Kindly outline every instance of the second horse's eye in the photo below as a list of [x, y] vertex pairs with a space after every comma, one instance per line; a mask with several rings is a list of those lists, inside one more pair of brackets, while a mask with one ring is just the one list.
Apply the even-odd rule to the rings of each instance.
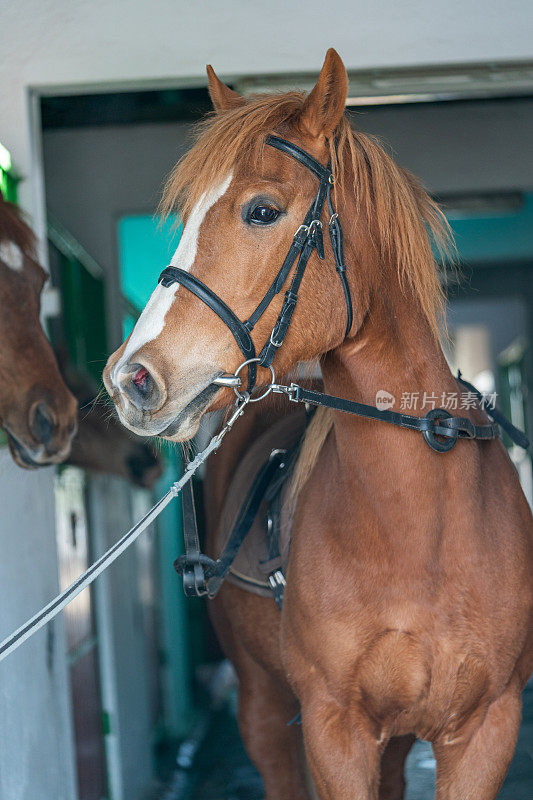
[[255, 224], [261, 224], [266, 225], [271, 224], [276, 221], [280, 213], [275, 207], [263, 205], [259, 205], [250, 210], [249, 217], [249, 221]]

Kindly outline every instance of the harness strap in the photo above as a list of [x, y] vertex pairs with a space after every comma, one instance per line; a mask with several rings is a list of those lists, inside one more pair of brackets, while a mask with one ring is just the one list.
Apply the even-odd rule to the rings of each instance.
[[270, 304], [275, 295], [281, 291], [284, 285], [296, 259], [301, 252], [308, 238], [308, 229], [312, 214], [312, 205], [307, 213], [303, 223], [298, 229], [295, 234], [290, 248], [279, 271], [265, 295], [255, 310], [244, 323], [248, 330], [252, 330], [257, 322], [266, 310]]
[[[400, 427], [422, 432], [427, 443], [438, 452], [446, 452], [454, 446], [458, 438], [490, 440], [499, 437], [499, 427], [496, 422], [478, 425], [463, 417], [453, 417], [446, 409], [432, 409], [423, 417], [415, 417], [390, 410], [382, 410], [366, 404], [337, 397], [307, 389], [293, 383], [288, 387], [276, 390], [287, 393], [291, 401], [320, 406], [374, 420], [386, 422]], [[437, 440], [437, 436], [444, 437], [444, 442]]]
[[200, 553], [199, 542], [195, 518], [194, 529], [185, 540], [185, 553], [174, 562], [174, 567], [178, 574], [182, 575], [192, 589], [191, 594], [196, 596], [195, 586], [198, 579], [196, 576], [201, 574], [206, 587], [205, 594], [212, 598], [216, 595], [242, 544], [252, 525], [268, 487], [283, 462], [284, 453], [276, 450], [257, 473], [241, 508], [229, 538], [220, 556], [216, 561]]
[[269, 340], [265, 344], [259, 356], [261, 366], [267, 367], [271, 365], [273, 359], [276, 352], [283, 343], [287, 333], [298, 298], [298, 292], [310, 255], [316, 245], [309, 235], [304, 248], [301, 252], [296, 270], [292, 281], [289, 288], [286, 293], [282, 306]]
[[[513, 442], [522, 448], [527, 450], [530, 444], [529, 440], [525, 434], [511, 423], [498, 408], [494, 407], [489, 409], [485, 407], [486, 412], [508, 435]], [[475, 386], [463, 379], [459, 369], [457, 376], [457, 380], [470, 391], [475, 394], [480, 404], [483, 404], [483, 396]]]
[[192, 479], [182, 490], [182, 510], [184, 547], [190, 561], [184, 568], [182, 573], [184, 594], [189, 597], [200, 596], [206, 596], [208, 591], [203, 568], [199, 558], [201, 554], [196, 515], [193, 485]]
[[345, 338], [349, 335], [353, 322], [353, 307], [351, 295], [346, 274], [346, 266], [344, 261], [343, 238], [343, 231], [337, 214], [334, 208], [331, 196], [331, 185], [329, 185], [327, 197], [330, 214], [330, 219], [328, 225], [331, 243], [335, 259], [336, 269], [340, 279], [344, 294], [347, 312], [347, 321], [345, 333]]
[[269, 145], [282, 152], [287, 153], [306, 167], [318, 177], [320, 181], [329, 182], [331, 174], [329, 167], [326, 167], [308, 153], [295, 144], [275, 135], [269, 135], [264, 142]]

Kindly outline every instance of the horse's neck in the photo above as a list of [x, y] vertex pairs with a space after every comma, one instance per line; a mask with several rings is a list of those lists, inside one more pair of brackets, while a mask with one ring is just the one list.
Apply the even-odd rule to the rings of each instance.
[[[395, 398], [393, 410], [417, 416], [425, 416], [430, 406], [420, 409], [425, 396], [438, 407], [442, 407], [442, 395], [457, 392], [457, 385], [449, 369], [439, 344], [435, 340], [425, 319], [415, 313], [410, 305], [401, 301], [394, 315], [369, 316], [355, 341], [347, 340], [324, 360], [323, 373], [326, 392], [376, 406], [376, 395], [383, 390]], [[445, 468], [442, 458], [431, 452], [420, 433], [387, 424], [353, 417], [348, 414], [335, 414], [335, 433], [336, 463], [343, 474], [342, 478], [363, 488], [379, 503], [390, 505], [391, 491], [400, 499], [409, 502], [416, 484], [426, 484], [427, 491], [432, 491]], [[395, 328], [391, 332], [391, 318]], [[428, 459], [428, 453], [437, 457]]]

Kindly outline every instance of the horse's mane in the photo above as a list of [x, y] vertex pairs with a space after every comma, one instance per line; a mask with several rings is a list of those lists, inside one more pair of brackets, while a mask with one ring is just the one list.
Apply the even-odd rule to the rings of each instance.
[[[329, 141], [337, 204], [346, 192], [354, 192], [357, 206], [371, 223], [376, 241], [374, 243], [383, 262], [396, 265], [401, 286], [409, 288], [417, 298], [436, 336], [443, 313], [444, 300], [432, 250], [430, 234], [440, 251], [445, 252], [450, 241], [448, 226], [441, 211], [414, 176], [396, 164], [374, 137], [354, 131], [344, 115]], [[225, 179], [239, 159], [251, 159], [259, 168], [266, 137], [282, 127], [297, 130], [306, 94], [294, 91], [281, 94], [260, 95], [247, 100], [243, 105], [208, 117], [197, 126], [195, 144], [177, 164], [170, 175], [165, 186], [160, 208], [164, 216], [177, 207], [185, 218], [204, 193]]]
[[22, 252], [26, 256], [32, 260], [36, 260], [36, 240], [33, 232], [25, 220], [22, 211], [15, 205], [5, 200], [0, 192], [0, 244], [4, 242], [11, 242], [17, 246]]

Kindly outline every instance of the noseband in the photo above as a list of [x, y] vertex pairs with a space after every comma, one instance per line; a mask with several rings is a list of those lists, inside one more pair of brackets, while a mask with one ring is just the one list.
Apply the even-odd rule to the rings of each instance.
[[[248, 379], [247, 392], [251, 392], [256, 382], [256, 365], [269, 368], [277, 351], [285, 339], [297, 301], [300, 285], [311, 254], [315, 248], [319, 258], [324, 260], [323, 225], [321, 219], [324, 206], [327, 198], [330, 215], [328, 227], [337, 272], [340, 279], [346, 303], [347, 319], [345, 335], [349, 333], [353, 320], [353, 310], [351, 296], [346, 276], [346, 267], [344, 263], [342, 227], [334, 208], [331, 193], [334, 181], [330, 163], [326, 167], [298, 146], [282, 138], [272, 135], [267, 137], [266, 144], [290, 156], [310, 170], [319, 180], [318, 190], [301, 224], [294, 235], [292, 243], [280, 269], [263, 298], [248, 319], [242, 322], [220, 297], [195, 276], [178, 267], [169, 266], [160, 274], [159, 283], [166, 288], [176, 283], [185, 287], [217, 314], [231, 332], [248, 365]], [[274, 298], [283, 288], [297, 258], [297, 264], [291, 283], [285, 294], [282, 307], [268, 341], [264, 345], [257, 359], [254, 344], [250, 334]]]

